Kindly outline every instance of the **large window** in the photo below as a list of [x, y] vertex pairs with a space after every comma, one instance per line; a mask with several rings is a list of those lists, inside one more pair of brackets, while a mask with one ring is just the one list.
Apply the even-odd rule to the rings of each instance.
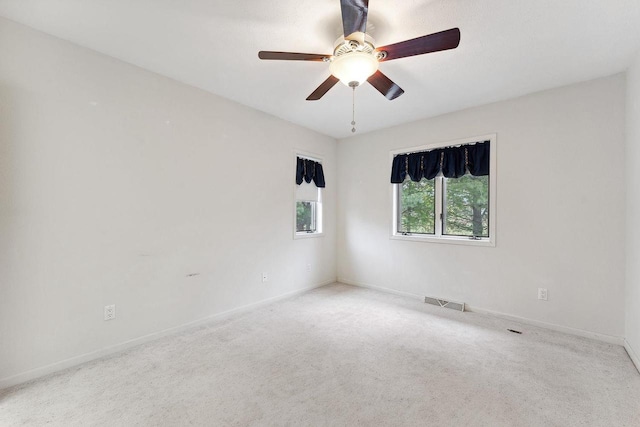
[[295, 198], [295, 223], [294, 238], [307, 237], [313, 237], [322, 235], [322, 193], [324, 185], [324, 173], [322, 170], [322, 160], [316, 157], [304, 156], [298, 153], [296, 155], [296, 165], [297, 171], [296, 175]]
[[[495, 134], [469, 140], [454, 141], [443, 144], [419, 147], [409, 150], [391, 153], [394, 163], [392, 172], [393, 192], [393, 216], [392, 237], [402, 239], [468, 244], [495, 245]], [[482, 147], [474, 148], [475, 141], [482, 141]], [[470, 172], [468, 164], [476, 160], [476, 166], [472, 165]], [[486, 166], [478, 166], [482, 160]], [[483, 152], [476, 156], [481, 148]]]

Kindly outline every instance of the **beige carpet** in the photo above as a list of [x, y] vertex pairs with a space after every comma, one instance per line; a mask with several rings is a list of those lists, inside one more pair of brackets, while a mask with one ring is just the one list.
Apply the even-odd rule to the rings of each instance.
[[[247, 425], [321, 426], [325, 425], [404, 426], [640, 426], [640, 376], [621, 347], [530, 327], [472, 313], [461, 313], [426, 305], [418, 301], [343, 285], [331, 285], [224, 321], [149, 343], [124, 353], [77, 367], [0, 393], [0, 425], [120, 426]], [[523, 330], [522, 336], [507, 331], [508, 327]]]

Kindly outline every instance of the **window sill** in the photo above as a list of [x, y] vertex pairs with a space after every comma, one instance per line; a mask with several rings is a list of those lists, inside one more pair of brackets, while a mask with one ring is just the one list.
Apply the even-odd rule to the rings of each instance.
[[303, 239], [312, 238], [323, 237], [324, 233], [322, 232], [308, 233], [301, 233], [295, 232], [294, 235], [294, 239]]
[[390, 234], [390, 239], [397, 240], [401, 240], [419, 242], [452, 244], [459, 245], [476, 246], [495, 247], [495, 243], [494, 239], [488, 238], [483, 238], [476, 240], [465, 237], [449, 236], [414, 235], [395, 234]]

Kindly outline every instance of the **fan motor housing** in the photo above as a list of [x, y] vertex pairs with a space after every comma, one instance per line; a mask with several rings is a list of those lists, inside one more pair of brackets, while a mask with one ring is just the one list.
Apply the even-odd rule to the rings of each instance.
[[375, 42], [373, 38], [365, 33], [356, 32], [346, 37], [341, 36], [334, 42], [334, 58], [354, 51], [373, 54], [375, 47]]

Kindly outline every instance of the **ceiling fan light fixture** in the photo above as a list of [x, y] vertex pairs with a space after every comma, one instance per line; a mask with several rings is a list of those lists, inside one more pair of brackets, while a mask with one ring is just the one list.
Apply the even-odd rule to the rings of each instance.
[[333, 55], [306, 53], [271, 51], [259, 51], [258, 58], [265, 60], [285, 60], [329, 62], [331, 75], [313, 92], [305, 99], [309, 101], [318, 101], [340, 81], [345, 85], [351, 87], [355, 98], [355, 88], [366, 81], [389, 100], [394, 100], [404, 93], [403, 89], [378, 70], [379, 63], [408, 57], [457, 48], [460, 42], [460, 28], [453, 28], [376, 48], [374, 40], [367, 32], [368, 0], [340, 0], [343, 29], [342, 35], [335, 41]]
[[379, 63], [375, 56], [371, 53], [354, 51], [338, 56], [334, 57], [330, 64], [330, 73], [347, 86], [352, 86], [355, 81], [359, 86], [366, 81], [368, 77], [372, 75], [377, 71]]

